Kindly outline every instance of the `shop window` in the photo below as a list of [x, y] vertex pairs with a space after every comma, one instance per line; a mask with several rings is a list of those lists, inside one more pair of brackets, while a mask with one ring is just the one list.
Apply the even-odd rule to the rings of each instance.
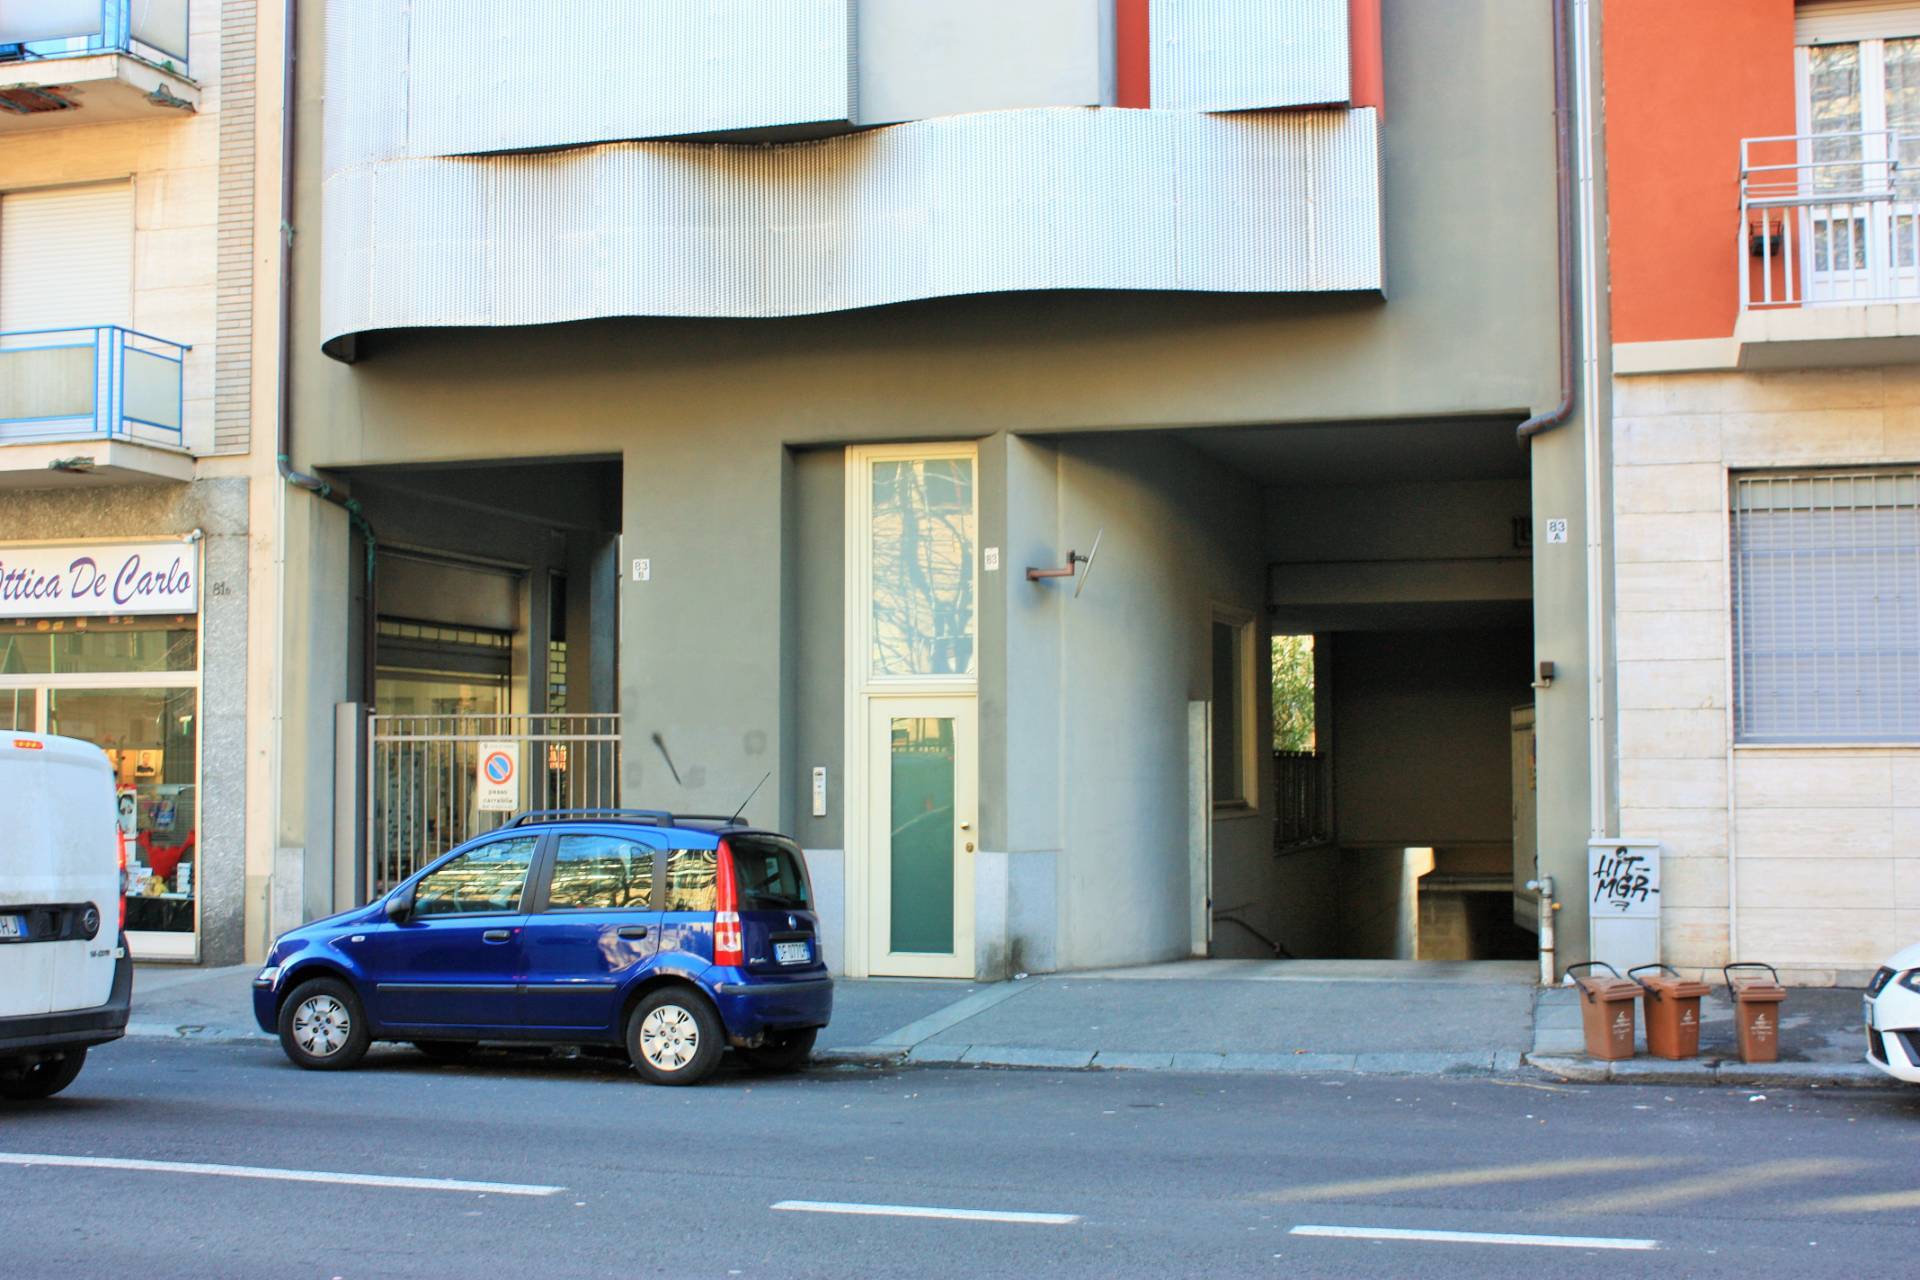
[[198, 830], [196, 773], [198, 692], [192, 688], [47, 689], [46, 732], [93, 742], [104, 750], [115, 775], [121, 828], [128, 842], [128, 931], [133, 932], [187, 934], [194, 932]]
[[1731, 528], [1736, 740], [1748, 743], [1920, 743], [1920, 470], [1743, 475], [1735, 478]]
[[0, 676], [62, 676], [155, 672], [182, 673], [195, 671], [198, 661], [197, 619], [191, 616], [168, 619], [93, 619], [87, 618], [8, 620], [0, 623]]

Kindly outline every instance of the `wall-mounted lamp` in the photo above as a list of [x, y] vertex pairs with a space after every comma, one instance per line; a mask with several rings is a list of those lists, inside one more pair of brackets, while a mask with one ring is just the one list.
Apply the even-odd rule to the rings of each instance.
[[1535, 689], [1546, 689], [1551, 687], [1555, 673], [1555, 664], [1551, 661], [1541, 661], [1538, 665], [1538, 677], [1530, 686]]

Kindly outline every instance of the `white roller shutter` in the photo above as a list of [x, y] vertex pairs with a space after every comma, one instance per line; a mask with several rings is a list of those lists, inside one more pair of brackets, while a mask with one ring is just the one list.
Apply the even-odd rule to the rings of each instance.
[[1802, 45], [1852, 42], [1867, 39], [1898, 38], [1920, 35], [1920, 5], [1913, 0], [1802, 0], [1795, 10], [1796, 43]]
[[0, 332], [109, 325], [132, 325], [133, 199], [130, 181], [0, 195]]

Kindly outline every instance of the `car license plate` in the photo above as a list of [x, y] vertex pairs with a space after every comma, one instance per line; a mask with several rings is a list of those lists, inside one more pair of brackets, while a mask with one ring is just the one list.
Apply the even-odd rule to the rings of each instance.
[[1875, 1029], [1875, 1008], [1873, 999], [1866, 996], [1863, 1000], [1863, 1013], [1865, 1028], [1870, 1029]]
[[775, 959], [782, 964], [805, 964], [810, 958], [808, 945], [805, 941], [784, 942], [775, 943]]
[[25, 916], [16, 915], [0, 915], [0, 939], [23, 939], [26, 935]]

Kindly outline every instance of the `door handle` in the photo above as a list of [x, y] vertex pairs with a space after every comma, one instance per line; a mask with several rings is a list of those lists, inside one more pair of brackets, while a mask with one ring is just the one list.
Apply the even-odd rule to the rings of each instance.
[[512, 936], [512, 929], [491, 929], [483, 932], [482, 937], [484, 942], [491, 943], [503, 943], [509, 941]]
[[649, 929], [644, 926], [626, 926], [618, 929], [617, 936], [622, 939], [629, 940], [642, 940], [648, 937]]

